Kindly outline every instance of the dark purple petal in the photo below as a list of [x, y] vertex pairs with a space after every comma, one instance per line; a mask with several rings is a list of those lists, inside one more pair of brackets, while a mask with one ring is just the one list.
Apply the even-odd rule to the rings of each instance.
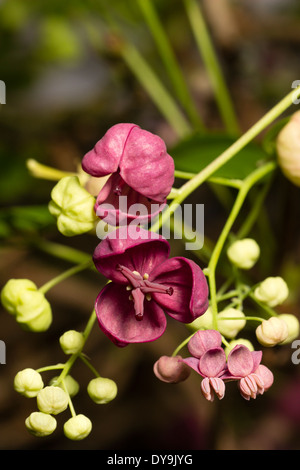
[[190, 323], [205, 312], [208, 307], [208, 287], [206, 279], [200, 267], [195, 263], [187, 258], [179, 257], [174, 257], [166, 261], [162, 264], [156, 264], [156, 268], [152, 271], [149, 280], [173, 288], [173, 294], [170, 296], [159, 293], [154, 293], [153, 297], [165, 311], [169, 315], [179, 321], [186, 323]]
[[82, 167], [85, 172], [96, 177], [106, 176], [117, 171], [122, 158], [128, 137], [133, 129], [138, 126], [131, 123], [121, 123], [110, 128], [100, 140], [96, 143], [95, 147], [84, 156], [82, 162]]
[[220, 347], [218, 348], [210, 349], [205, 352], [201, 357], [199, 361], [199, 368], [200, 374], [204, 377], [217, 377], [221, 375], [224, 371], [226, 367], [226, 355], [224, 349]]
[[220, 333], [216, 330], [199, 330], [191, 338], [188, 343], [188, 349], [192, 356], [199, 358], [209, 349], [219, 348], [222, 344], [222, 337]]
[[127, 140], [123, 155], [119, 165], [121, 176], [127, 184], [141, 194], [158, 202], [164, 202], [171, 189], [174, 182], [174, 162], [171, 156], [168, 155], [164, 141], [158, 136], [142, 129], [136, 126], [132, 130]]
[[227, 361], [228, 365], [228, 369], [230, 373], [233, 377], [240, 378], [245, 377], [253, 372], [257, 368], [262, 356], [261, 351], [255, 351], [251, 352], [246, 346], [242, 345], [237, 345], [229, 353]]
[[[159, 235], [141, 228], [137, 233], [137, 228], [129, 227], [120, 228], [110, 233], [96, 248], [93, 255], [94, 264], [99, 272], [109, 279], [122, 284], [128, 284], [127, 279], [116, 269], [117, 265], [123, 265], [127, 267], [132, 271], [138, 271], [142, 276], [146, 273], [149, 274], [156, 266], [161, 264], [168, 258], [170, 250], [170, 246], [167, 240]], [[139, 237], [136, 239], [132, 237]]]
[[102, 331], [118, 346], [123, 347], [130, 343], [137, 343], [154, 341], [164, 333], [166, 326], [166, 317], [160, 307], [154, 302], [145, 301], [144, 306], [144, 315], [141, 321], [136, 321], [133, 301], [129, 300], [129, 292], [123, 287], [114, 283], [109, 283], [101, 291], [96, 300], [95, 309], [99, 325]]

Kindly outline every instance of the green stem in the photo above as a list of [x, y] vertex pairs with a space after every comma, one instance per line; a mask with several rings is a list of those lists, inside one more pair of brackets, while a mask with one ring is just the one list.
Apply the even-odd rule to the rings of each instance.
[[72, 264], [76, 263], [77, 264], [87, 263], [91, 260], [91, 256], [88, 254], [74, 248], [54, 242], [48, 240], [40, 239], [30, 240], [29, 243], [35, 248], [43, 252], [60, 259], [71, 262]]
[[100, 374], [98, 372], [86, 357], [82, 354], [79, 356], [80, 358], [85, 364], [93, 373], [96, 377], [100, 377]]
[[220, 112], [224, 123], [229, 133], [235, 135], [239, 133], [239, 126], [237, 121], [232, 103], [219, 63], [217, 56], [201, 11], [199, 0], [184, 0], [186, 10], [195, 38], [197, 45], [202, 57], [212, 85]]
[[172, 355], [172, 357], [175, 357], [178, 353], [189, 341], [195, 333], [194, 331], [190, 336], [185, 339], [174, 351]]
[[45, 294], [47, 292], [52, 288], [59, 283], [72, 276], [80, 272], [81, 271], [91, 267], [92, 265], [92, 260], [87, 261], [89, 262], [85, 262], [81, 264], [71, 268], [57, 276], [39, 288], [39, 291]]

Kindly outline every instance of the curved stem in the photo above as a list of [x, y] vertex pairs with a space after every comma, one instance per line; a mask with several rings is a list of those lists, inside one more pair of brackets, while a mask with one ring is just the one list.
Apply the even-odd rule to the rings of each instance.
[[47, 292], [56, 285], [66, 279], [76, 274], [81, 271], [91, 267], [92, 265], [92, 260], [87, 261], [89, 262], [85, 262], [69, 269], [56, 277], [49, 281], [41, 287], [40, 286], [39, 291], [45, 294]]

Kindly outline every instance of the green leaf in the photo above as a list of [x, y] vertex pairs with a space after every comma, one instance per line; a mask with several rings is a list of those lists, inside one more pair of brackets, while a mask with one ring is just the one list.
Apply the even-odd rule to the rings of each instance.
[[[182, 141], [173, 148], [169, 153], [174, 159], [176, 170], [193, 173], [197, 173], [203, 169], [236, 141], [232, 137], [222, 134], [212, 134], [204, 135], [194, 134], [194, 135]], [[262, 162], [270, 158], [258, 144], [252, 143], [246, 146], [231, 159], [213, 174], [214, 177], [220, 177], [230, 179], [243, 179], [260, 166]]]

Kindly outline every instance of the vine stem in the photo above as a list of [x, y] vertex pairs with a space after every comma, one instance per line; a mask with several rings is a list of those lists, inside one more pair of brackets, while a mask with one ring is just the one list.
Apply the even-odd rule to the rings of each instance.
[[66, 279], [76, 274], [81, 271], [91, 267], [92, 265], [92, 260], [89, 260], [89, 261], [82, 263], [67, 270], [49, 281], [39, 288], [39, 291], [43, 293], [44, 294], [47, 292], [56, 285]]

